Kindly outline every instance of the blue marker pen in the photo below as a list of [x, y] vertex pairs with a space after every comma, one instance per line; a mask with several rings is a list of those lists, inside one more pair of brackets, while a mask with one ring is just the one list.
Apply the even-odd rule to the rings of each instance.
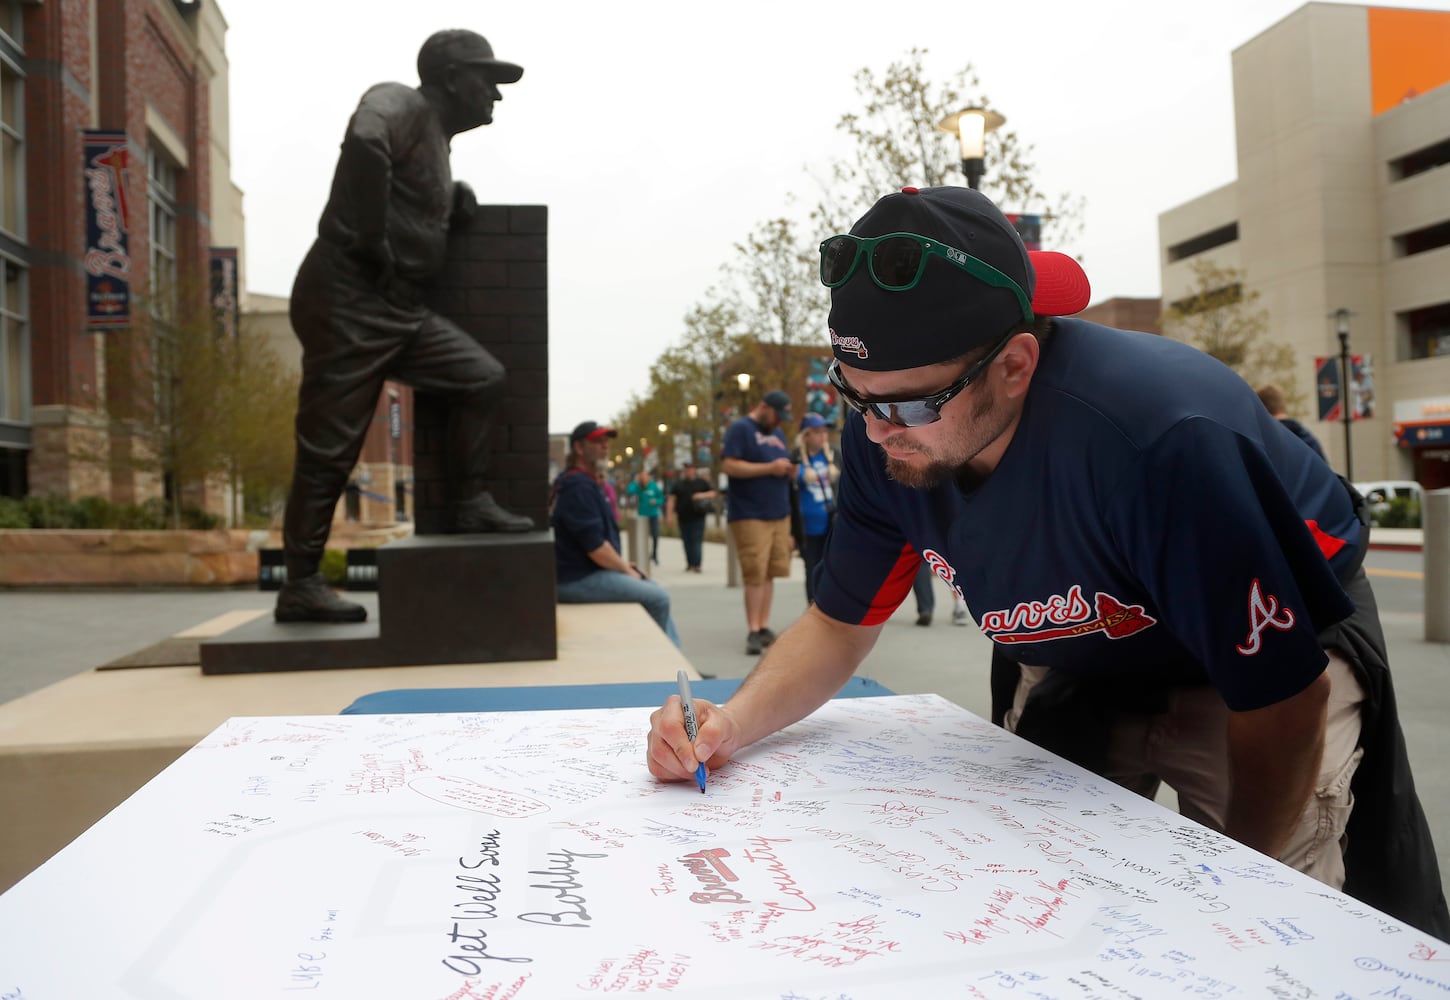
[[[684, 670], [677, 671], [677, 677], [684, 718], [684, 723], [687, 735], [692, 745], [696, 742], [698, 727], [688, 678]], [[703, 762], [698, 762], [695, 774], [701, 793], [705, 792], [707, 771]]]

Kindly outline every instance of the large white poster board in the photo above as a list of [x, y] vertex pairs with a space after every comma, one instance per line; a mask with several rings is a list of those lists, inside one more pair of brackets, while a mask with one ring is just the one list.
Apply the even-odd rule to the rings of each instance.
[[934, 695], [836, 701], [711, 776], [709, 788], [654, 782], [642, 764], [648, 710], [232, 719], [60, 854], [0, 898], [0, 997], [11, 1000], [350, 998], [462, 1000], [672, 993], [692, 997], [858, 1000], [920, 996], [1125, 1000], [1129, 998], [1450, 997], [1450, 947], [1031, 746]]

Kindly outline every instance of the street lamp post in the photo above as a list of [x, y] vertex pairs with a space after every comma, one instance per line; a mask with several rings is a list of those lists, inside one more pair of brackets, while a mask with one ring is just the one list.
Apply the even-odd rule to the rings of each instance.
[[1344, 428], [1345, 448], [1345, 478], [1353, 482], [1351, 435], [1353, 415], [1353, 405], [1351, 375], [1352, 371], [1349, 347], [1349, 323], [1350, 311], [1345, 308], [1338, 308], [1333, 315], [1336, 321], [1336, 327], [1340, 348], [1341, 386], [1341, 410]]
[[687, 405], [687, 412], [690, 423], [690, 451], [689, 462], [692, 464], [697, 461], [698, 443], [697, 445], [697, 428], [698, 408], [697, 404], [692, 403]]
[[976, 190], [985, 171], [985, 134], [1001, 127], [1005, 122], [1005, 117], [999, 113], [982, 108], [970, 107], [947, 116], [938, 123], [939, 130], [958, 136], [961, 148], [961, 165], [969, 188]]
[[748, 393], [751, 381], [751, 375], [747, 373], [741, 373], [737, 375], [737, 382], [740, 395], [740, 416], [744, 416], [747, 411], [747, 403]]
[[670, 457], [667, 450], [670, 440], [668, 436], [668, 425], [663, 422], [657, 425], [660, 436], [660, 478], [662, 485], [666, 477], [666, 472], [671, 468]]

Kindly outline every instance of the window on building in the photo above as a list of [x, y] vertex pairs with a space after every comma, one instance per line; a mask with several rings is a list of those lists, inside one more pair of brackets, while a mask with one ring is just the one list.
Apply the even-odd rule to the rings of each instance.
[[22, 47], [24, 39], [23, 32], [23, 15], [26, 4], [21, 0], [0, 0], [0, 41], [7, 41], [17, 48]]
[[[150, 236], [149, 247], [149, 311], [153, 321], [150, 347], [152, 388], [156, 418], [164, 425], [169, 425], [175, 412], [175, 395], [178, 364], [178, 330], [175, 324], [178, 316], [177, 221], [177, 196], [179, 167], [154, 140], [148, 143], [147, 162], [147, 186]], [[170, 499], [172, 483], [167, 482], [166, 498]]]
[[1241, 283], [1234, 283], [1183, 298], [1170, 303], [1171, 308], [1185, 314], [1190, 315], [1235, 305], [1243, 300], [1243, 292]]
[[25, 270], [10, 259], [0, 259], [0, 268], [3, 272], [3, 279], [0, 283], [0, 421], [23, 424], [29, 421], [29, 347], [27, 333], [27, 306], [25, 294]]
[[1450, 220], [1394, 237], [1395, 256], [1408, 256], [1450, 245]]
[[1167, 256], [1170, 263], [1203, 253], [1207, 251], [1238, 240], [1238, 224], [1234, 222], [1167, 247]]
[[23, 120], [23, 76], [4, 53], [0, 51], [0, 228], [22, 239], [25, 235], [24, 198], [25, 184], [24, 169]]
[[1450, 301], [1400, 314], [1400, 318], [1409, 332], [1410, 359], [1450, 356]]
[[1402, 180], [1450, 163], [1450, 137], [1430, 146], [1423, 148], [1391, 162], [1390, 167], [1392, 181]]
[[175, 320], [177, 300], [177, 192], [178, 168], [156, 142], [148, 143], [147, 181], [150, 241], [149, 270], [152, 315], [163, 322]]

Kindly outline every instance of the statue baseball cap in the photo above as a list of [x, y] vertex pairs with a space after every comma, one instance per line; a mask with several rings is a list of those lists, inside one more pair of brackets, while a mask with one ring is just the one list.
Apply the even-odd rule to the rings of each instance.
[[781, 390], [772, 390], [764, 395], [763, 402], [775, 409], [781, 421], [788, 421], [792, 419], [791, 412], [791, 401], [789, 395]]
[[517, 82], [522, 76], [523, 68], [516, 64], [496, 59], [490, 44], [482, 35], [467, 29], [446, 29], [433, 34], [425, 41], [418, 54], [417, 67], [420, 80], [427, 81], [450, 65], [467, 64], [487, 66], [495, 83], [504, 84]]
[[611, 428], [603, 426], [593, 421], [585, 421], [575, 427], [570, 436], [570, 445], [583, 441], [596, 441], [602, 438], [612, 438], [617, 437], [617, 431]]
[[[1014, 226], [986, 196], [968, 187], [907, 188], [882, 198], [843, 236], [831, 237], [822, 244], [821, 280], [832, 288], [829, 327], [833, 354], [842, 364], [868, 371], [894, 371], [944, 362], [1000, 340], [1014, 324], [1026, 324], [1037, 316], [1069, 316], [1088, 306], [1090, 282], [1077, 261], [1064, 253], [1027, 251]], [[925, 239], [872, 242], [872, 237], [907, 234]]]

